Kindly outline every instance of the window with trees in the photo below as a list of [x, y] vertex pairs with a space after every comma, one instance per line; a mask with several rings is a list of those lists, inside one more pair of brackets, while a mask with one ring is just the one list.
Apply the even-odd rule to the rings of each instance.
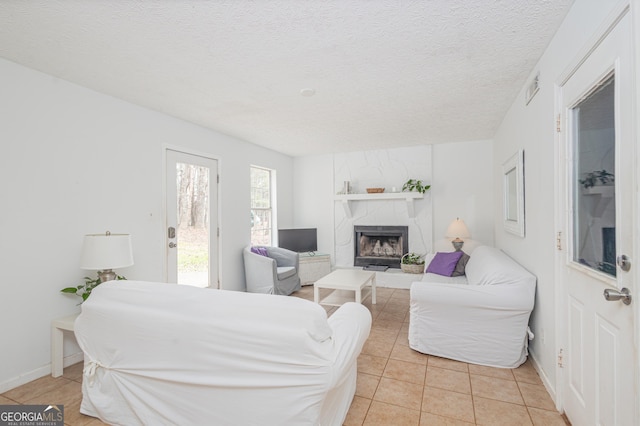
[[273, 244], [274, 215], [274, 191], [275, 171], [255, 166], [251, 166], [250, 170], [251, 178], [251, 241], [252, 245], [267, 245], [269, 246]]

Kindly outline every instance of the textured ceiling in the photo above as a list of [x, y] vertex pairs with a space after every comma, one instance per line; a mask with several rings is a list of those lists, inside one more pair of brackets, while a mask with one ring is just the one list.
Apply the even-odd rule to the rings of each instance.
[[[334, 1], [274, 0], [184, 1], [171, 0], [149, 1], [16, 0], [0, 2], [0, 57], [107, 94], [208, 127], [293, 156], [491, 138], [574, 0], [340, 0]], [[315, 89], [314, 97], [300, 96], [303, 88]]]

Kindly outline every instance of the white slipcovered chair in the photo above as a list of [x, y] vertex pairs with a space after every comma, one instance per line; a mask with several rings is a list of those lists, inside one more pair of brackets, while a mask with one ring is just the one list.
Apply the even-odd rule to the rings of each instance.
[[343, 304], [329, 319], [322, 306], [301, 298], [199, 288], [172, 284], [129, 281], [110, 281], [97, 287], [82, 305], [82, 311], [75, 323], [75, 334], [84, 354], [81, 413], [96, 417], [109, 424], [133, 426], [142, 425], [342, 425], [355, 393], [357, 373], [357, 359], [370, 331], [371, 315], [364, 306], [354, 303]]
[[[262, 246], [244, 247], [243, 254], [245, 272], [246, 291], [253, 293], [262, 293], [282, 295], [288, 295], [300, 289], [301, 285], [299, 275], [299, 254], [295, 252], [279, 247]], [[253, 251], [262, 251], [263, 254], [258, 254]]]

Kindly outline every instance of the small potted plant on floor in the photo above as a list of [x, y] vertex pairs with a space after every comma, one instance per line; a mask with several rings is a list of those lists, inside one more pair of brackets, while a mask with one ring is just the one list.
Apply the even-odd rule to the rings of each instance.
[[423, 273], [425, 264], [424, 255], [421, 255], [411, 252], [402, 256], [401, 261], [401, 270], [406, 273], [410, 273], [417, 274]]

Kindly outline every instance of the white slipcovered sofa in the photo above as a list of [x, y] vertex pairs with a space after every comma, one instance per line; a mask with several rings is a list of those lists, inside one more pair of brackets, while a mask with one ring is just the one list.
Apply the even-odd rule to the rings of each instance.
[[114, 425], [341, 425], [356, 392], [356, 360], [370, 331], [371, 315], [363, 305], [352, 303], [343, 304], [328, 320], [325, 310], [317, 304], [300, 298], [197, 288], [172, 284], [128, 281], [115, 281], [101, 284], [84, 304], [75, 324], [75, 334], [84, 354], [83, 398], [80, 411]]
[[[455, 277], [449, 277], [428, 273], [424, 274], [422, 281], [412, 283], [410, 293], [410, 313], [409, 344], [411, 348], [420, 352], [465, 362], [494, 367], [515, 368], [526, 361], [528, 344], [528, 323], [535, 299], [536, 278], [502, 251], [488, 246], [478, 246], [471, 254], [465, 269], [466, 275]], [[433, 258], [432, 254], [426, 257], [426, 268]]]

